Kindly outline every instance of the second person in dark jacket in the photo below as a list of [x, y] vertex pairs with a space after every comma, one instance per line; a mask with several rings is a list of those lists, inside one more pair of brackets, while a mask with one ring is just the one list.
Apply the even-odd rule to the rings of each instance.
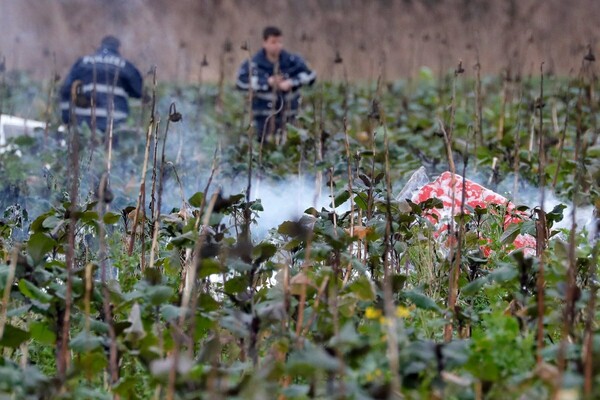
[[128, 97], [141, 98], [143, 85], [142, 77], [139, 71], [133, 64], [122, 57], [119, 52], [120, 41], [111, 35], [102, 39], [100, 47], [96, 53], [79, 58], [72, 67], [61, 88], [61, 103], [62, 119], [64, 123], [85, 124], [104, 132], [108, 129], [110, 118], [115, 126], [125, 121], [129, 114]]
[[275, 27], [266, 27], [263, 32], [263, 48], [254, 55], [250, 61], [245, 61], [240, 68], [236, 84], [237, 88], [245, 91], [252, 90], [252, 109], [257, 140], [262, 141], [281, 134], [288, 122], [293, 122], [298, 112], [300, 101], [300, 93], [298, 89], [305, 85], [311, 85], [316, 79], [316, 74], [309, 69], [302, 57], [283, 50], [282, 31]]

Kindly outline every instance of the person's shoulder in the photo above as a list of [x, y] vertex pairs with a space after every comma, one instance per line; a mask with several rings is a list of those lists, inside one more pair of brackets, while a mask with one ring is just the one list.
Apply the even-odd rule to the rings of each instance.
[[254, 54], [251, 59], [253, 63], [258, 63], [262, 62], [266, 60], [266, 57], [263, 50], [261, 50], [263, 49], [259, 50], [255, 53]]
[[286, 51], [287, 50], [282, 50], [282, 58], [288, 62], [291, 63], [300, 63], [304, 62], [304, 61], [303, 57], [299, 54]]
[[141, 74], [140, 70], [139, 69], [133, 62], [128, 59], [122, 58], [124, 59], [126, 68], [133, 70], [140, 74]]
[[75, 61], [72, 66], [73, 68], [80, 67], [84, 62], [85, 58], [91, 56], [89, 55], [85, 55], [78, 57]]

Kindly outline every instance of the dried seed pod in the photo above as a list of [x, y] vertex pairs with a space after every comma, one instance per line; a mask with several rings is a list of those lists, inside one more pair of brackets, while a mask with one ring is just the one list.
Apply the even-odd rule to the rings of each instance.
[[202, 67], [207, 67], [209, 64], [207, 60], [207, 57], [205, 53], [203, 56], [203, 58], [200, 65]]
[[380, 117], [380, 113], [379, 102], [375, 99], [372, 101], [371, 110], [368, 116], [371, 118], [376, 119], [378, 120]]
[[228, 38], [226, 38], [224, 43], [223, 46], [223, 50], [225, 53], [229, 53], [232, 52], [233, 48], [233, 45], [230, 39]]
[[584, 60], [586, 61], [593, 62], [595, 61], [595, 55], [593, 54], [591, 46], [588, 46], [588, 53], [584, 56]]
[[114, 198], [114, 194], [113, 193], [109, 188], [107, 188], [104, 190], [103, 197], [103, 202], [107, 204], [108, 204], [112, 202]]
[[169, 120], [172, 122], [177, 122], [181, 120], [182, 118], [182, 114], [178, 112], [175, 112], [169, 115]]
[[462, 64], [462, 60], [459, 60], [459, 63], [456, 70], [455, 71], [455, 75], [458, 75], [464, 73], [465, 71]]
[[343, 61], [343, 59], [340, 54], [339, 51], [336, 51], [335, 57], [334, 59], [334, 63], [337, 64], [341, 64]]
[[535, 109], [539, 109], [544, 107], [546, 104], [541, 98], [537, 98], [535, 101], [534, 106]]
[[174, 102], [170, 104], [169, 111], [169, 121], [173, 122], [177, 122], [181, 120], [182, 119], [182, 115], [178, 112], [177, 113], [176, 105]]

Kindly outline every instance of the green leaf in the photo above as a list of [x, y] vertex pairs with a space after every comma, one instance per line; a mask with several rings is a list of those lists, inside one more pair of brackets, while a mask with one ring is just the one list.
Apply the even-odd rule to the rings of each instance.
[[554, 223], [562, 221], [563, 217], [563, 213], [564, 209], [566, 209], [567, 206], [563, 204], [559, 204], [554, 207], [552, 211], [546, 214], [546, 218], [548, 223], [550, 227], [552, 227]]
[[514, 224], [512, 225], [511, 225], [505, 230], [501, 236], [500, 240], [502, 244], [509, 244], [513, 243], [516, 237], [517, 237], [520, 232], [520, 225], [518, 224]]
[[102, 338], [87, 332], [83, 331], [76, 335], [70, 342], [70, 346], [75, 352], [82, 353], [86, 353], [94, 350], [102, 345]]
[[201, 293], [198, 299], [198, 308], [203, 311], [207, 312], [214, 311], [220, 308], [220, 303], [213, 298], [213, 297], [206, 293]]
[[187, 232], [171, 239], [171, 243], [175, 246], [180, 247], [191, 247], [194, 245], [198, 235], [195, 231], [189, 231]]
[[333, 336], [329, 343], [333, 346], [338, 346], [341, 344], [355, 345], [360, 343], [360, 337], [356, 331], [353, 321], [349, 321], [341, 328], [338, 336]]
[[104, 214], [103, 218], [103, 222], [108, 225], [111, 225], [117, 223], [121, 217], [121, 215], [116, 213], [110, 212], [108, 212]]
[[33, 261], [34, 265], [39, 265], [43, 261], [46, 256], [48, 252], [52, 250], [56, 244], [56, 242], [45, 234], [40, 232], [32, 234], [28, 241], [27, 246], [27, 250]]
[[26, 313], [31, 309], [31, 304], [27, 304], [20, 307], [15, 308], [11, 309], [7, 312], [7, 316], [8, 318], [19, 317], [23, 316]]
[[461, 290], [461, 294], [465, 296], [471, 296], [477, 293], [488, 281], [487, 276], [486, 277], [480, 278], [475, 280], [464, 286]]
[[43, 291], [37, 287], [32, 283], [24, 279], [20, 279], [18, 286], [21, 293], [32, 300], [36, 300], [43, 303], [49, 303], [52, 299], [51, 295]]
[[536, 230], [535, 221], [531, 220], [526, 220], [521, 223], [521, 228], [520, 233], [527, 235], [530, 235], [535, 237], [536, 233]]
[[108, 324], [102, 321], [94, 319], [90, 319], [90, 329], [95, 332], [101, 334], [108, 334], [109, 330], [109, 328]]
[[293, 384], [289, 386], [282, 389], [281, 394], [286, 398], [307, 398], [310, 388], [310, 386], [306, 384]]
[[112, 391], [113, 392], [125, 398], [135, 398], [135, 389], [139, 383], [139, 379], [135, 376], [131, 376], [122, 378], [113, 386]]
[[496, 282], [504, 282], [509, 281], [517, 277], [518, 273], [517, 269], [513, 265], [507, 264], [503, 266], [498, 268], [497, 268], [488, 275], [488, 278]]
[[146, 289], [146, 293], [150, 301], [154, 305], [161, 305], [168, 302], [172, 296], [174, 291], [172, 287], [167, 286], [163, 285], [157, 285], [155, 286], [151, 286]]
[[375, 299], [375, 293], [371, 284], [370, 280], [365, 276], [361, 276], [349, 285], [349, 290], [357, 296], [360, 300], [371, 301]]
[[[101, 352], [95, 351], [82, 354], [78, 357], [75, 358], [75, 364], [78, 370], [82, 370], [86, 374], [90, 376], [99, 374], [107, 367], [108, 363], [106, 356]], [[99, 397], [94, 397], [92, 398], [96, 399]]]
[[8, 347], [13, 348], [18, 348], [23, 342], [27, 341], [30, 337], [30, 333], [26, 331], [14, 326], [10, 324], [6, 324], [4, 328], [3, 336], [0, 340], [0, 346]]
[[99, 217], [98, 213], [95, 211], [86, 211], [81, 214], [81, 221], [84, 223], [89, 223], [98, 221]]
[[43, 220], [42, 225], [43, 228], [49, 229], [53, 229], [57, 227], [59, 225], [65, 221], [53, 215], [52, 215], [47, 218]]
[[224, 290], [226, 294], [234, 295], [246, 289], [248, 284], [248, 278], [244, 276], [237, 276], [230, 279], [225, 282], [224, 286]]
[[282, 234], [287, 236], [294, 237], [304, 236], [306, 229], [299, 222], [293, 221], [285, 221], [278, 226], [278, 233]]
[[361, 210], [366, 211], [368, 207], [368, 197], [365, 193], [359, 192], [361, 193], [356, 193], [356, 194], [353, 199], [355, 204], [361, 209]]
[[405, 297], [419, 308], [429, 310], [440, 312], [442, 311], [441, 309], [435, 301], [429, 297], [419, 292], [415, 291], [407, 291], [403, 293]]
[[101, 389], [93, 389], [88, 387], [82, 386], [78, 386], [73, 390], [71, 398], [76, 399], [82, 399], [105, 400], [110, 400], [114, 397], [109, 395]]
[[202, 259], [198, 271], [198, 278], [202, 279], [211, 275], [216, 274], [223, 272], [223, 268], [220, 263], [220, 262], [215, 259], [210, 258], [208, 259]]
[[247, 263], [239, 259], [233, 259], [235, 260], [230, 260], [227, 265], [230, 270], [239, 272], [244, 273], [249, 271], [253, 269], [253, 265], [249, 263]]
[[438, 209], [442, 209], [444, 206], [442, 200], [436, 197], [432, 197], [420, 203], [420, 206], [424, 209], [431, 209], [435, 208]]
[[42, 231], [43, 230], [43, 226], [45, 219], [50, 218], [48, 217], [52, 216], [52, 212], [50, 211], [46, 213], [41, 215], [32, 222], [30, 226], [31, 231], [37, 233]]
[[250, 209], [254, 211], [258, 211], [260, 212], [264, 211], [264, 209], [260, 199], [250, 203], [251, 204]]
[[267, 242], [260, 242], [252, 251], [252, 255], [256, 263], [261, 263], [267, 260], [273, 256], [277, 252], [277, 248], [274, 244]]
[[402, 291], [408, 278], [407, 275], [401, 274], [393, 274], [392, 277], [392, 290], [397, 293], [398, 292]]
[[192, 197], [190, 197], [188, 201], [190, 205], [197, 208], [201, 207], [203, 199], [204, 199], [204, 193], [200, 192], [196, 192]]
[[349, 194], [348, 190], [343, 190], [335, 196], [333, 204], [336, 207], [338, 207], [344, 203], [350, 198], [350, 192]]
[[53, 346], [56, 341], [56, 336], [54, 332], [50, 329], [47, 323], [37, 321], [30, 323], [29, 327], [31, 335], [31, 338], [37, 341], [42, 344]]
[[181, 314], [182, 309], [179, 307], [169, 304], [161, 306], [160, 311], [161, 314], [163, 318], [167, 321], [171, 321], [177, 319]]
[[339, 367], [339, 363], [337, 359], [323, 350], [322, 348], [312, 346], [298, 351], [292, 352], [289, 357], [286, 366], [288, 370], [291, 374], [305, 376], [313, 376], [318, 370], [331, 371], [337, 371]]

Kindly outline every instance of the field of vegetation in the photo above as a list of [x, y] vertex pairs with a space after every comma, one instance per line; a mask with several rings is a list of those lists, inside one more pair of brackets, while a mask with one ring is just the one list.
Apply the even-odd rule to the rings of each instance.
[[[25, 73], [5, 72], [1, 75], [0, 112], [48, 121], [48, 129], [11, 139], [0, 153], [0, 294], [0, 399], [390, 399], [591, 399], [600, 397], [600, 341], [597, 264], [599, 246], [590, 233], [593, 209], [599, 207], [600, 147], [598, 140], [598, 92], [593, 60], [588, 54], [572, 78], [547, 75], [465, 78], [462, 64], [441, 80], [424, 67], [414, 80], [370, 83], [320, 82], [305, 92], [301, 116], [283, 144], [260, 146], [252, 137], [244, 95], [225, 85], [153, 85], [150, 75], [147, 80], [148, 98], [134, 110], [127, 126], [114, 132], [119, 142], [107, 150], [100, 135], [75, 126], [59, 133], [55, 82], [33, 82]], [[397, 197], [412, 173], [423, 165], [431, 179], [450, 169], [511, 199], [526, 218], [506, 230], [507, 205], [457, 209], [447, 222], [448, 230], [439, 237], [427, 213], [442, 205], [436, 197], [417, 205]], [[514, 248], [518, 233], [534, 235], [537, 246], [533, 255]]]

